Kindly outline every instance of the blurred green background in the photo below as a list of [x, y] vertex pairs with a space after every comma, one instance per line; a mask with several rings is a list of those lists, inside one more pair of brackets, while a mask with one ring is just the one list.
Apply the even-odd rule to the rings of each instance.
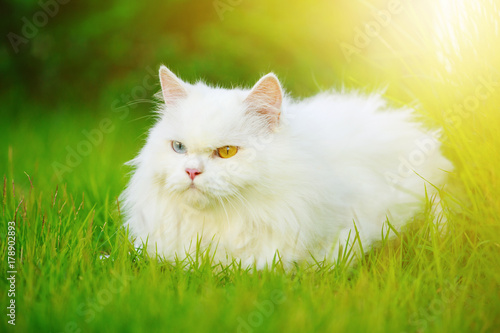
[[[0, 54], [3, 98], [53, 106], [66, 101], [104, 107], [112, 100], [133, 89], [151, 69], [155, 73], [162, 62], [187, 81], [203, 79], [210, 83], [226, 86], [253, 83], [261, 75], [270, 71], [276, 72], [284, 82], [285, 87], [296, 96], [310, 95], [319, 89], [342, 85], [353, 86], [384, 85], [392, 80], [412, 75], [429, 75], [421, 62], [437, 55], [428, 54], [422, 59], [433, 37], [433, 22], [441, 17], [434, 9], [432, 1], [331, 1], [321, 0], [292, 2], [283, 0], [269, 1], [222, 0], [192, 1], [181, 0], [151, 1], [112, 0], [104, 2], [95, 0], [79, 1], [69, 0], [51, 1], [25, 0], [4, 0], [1, 5], [1, 27], [5, 37]], [[375, 20], [378, 12], [389, 13], [388, 19], [381, 14], [382, 26], [357, 53], [346, 58], [342, 43], [354, 45], [358, 30], [365, 31], [365, 24]], [[35, 28], [26, 28], [29, 37], [12, 45], [7, 33], [13, 33], [21, 37], [27, 21]], [[390, 13], [390, 2], [400, 4], [396, 14]], [[39, 11], [48, 13], [45, 21]], [[150, 98], [152, 91], [148, 91], [144, 98]]]

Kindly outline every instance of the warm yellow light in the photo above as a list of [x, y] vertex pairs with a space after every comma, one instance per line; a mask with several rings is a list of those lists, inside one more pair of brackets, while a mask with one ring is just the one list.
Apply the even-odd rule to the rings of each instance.
[[[487, 41], [487, 35], [492, 33], [498, 37], [498, 22], [500, 18], [500, 13], [496, 0], [437, 0], [436, 5], [437, 16], [433, 24], [435, 42], [437, 46], [437, 53], [438, 59], [445, 67], [448, 72], [455, 71], [453, 57], [460, 61], [462, 66], [464, 61], [470, 61], [471, 56], [477, 59], [484, 48], [482, 44]], [[464, 59], [464, 53], [469, 54], [468, 59]], [[484, 21], [484, 17], [489, 17], [491, 20]]]

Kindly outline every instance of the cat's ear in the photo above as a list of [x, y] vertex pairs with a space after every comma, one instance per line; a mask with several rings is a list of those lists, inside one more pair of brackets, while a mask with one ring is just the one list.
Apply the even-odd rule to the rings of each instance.
[[176, 100], [183, 98], [187, 96], [186, 88], [184, 87], [185, 83], [172, 73], [166, 66], [162, 65], [159, 71], [159, 76], [164, 100], [167, 105], [174, 104], [178, 101]]
[[261, 78], [254, 86], [245, 100], [248, 105], [251, 112], [256, 112], [266, 117], [271, 130], [275, 129], [279, 123], [279, 117], [280, 117], [283, 95], [280, 83], [277, 77], [273, 73], [269, 73]]

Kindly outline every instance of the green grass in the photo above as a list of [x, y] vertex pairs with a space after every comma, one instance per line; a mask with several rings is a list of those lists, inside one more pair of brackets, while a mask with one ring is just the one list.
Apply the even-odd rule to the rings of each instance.
[[[489, 43], [495, 39], [488, 13], [474, 17], [484, 24], [482, 42], [473, 45], [481, 57], [471, 54], [469, 59], [450, 58], [455, 70], [448, 72], [434, 57], [435, 43], [427, 39], [425, 21], [406, 10], [404, 18], [420, 22], [417, 45], [413, 39], [402, 46], [397, 43], [416, 31], [409, 29], [387, 41], [394, 47], [380, 59], [370, 59], [369, 49], [363, 50], [346, 72], [346, 86], [378, 86], [381, 78], [389, 83], [387, 98], [398, 105], [419, 101], [418, 111], [429, 125], [443, 127], [443, 150], [455, 165], [445, 196], [448, 227], [440, 233], [424, 210], [395, 238], [383, 240], [354, 266], [301, 265], [285, 273], [280, 267], [257, 272], [244, 270], [237, 266], [221, 267], [202, 255], [188, 262], [168, 263], [135, 251], [123, 229], [116, 198], [126, 185], [128, 169], [122, 165], [137, 153], [153, 120], [148, 104], [115, 110], [114, 96], [105, 96], [95, 103], [55, 103], [56, 108], [3, 95], [0, 128], [0, 177], [1, 196], [0, 251], [2, 276], [7, 275], [8, 221], [16, 221], [16, 327], [7, 324], [8, 282], [4, 277], [0, 283], [1, 316], [0, 331], [35, 332], [135, 332], [139, 331], [204, 332], [498, 332], [500, 327], [500, 84], [499, 44]], [[59, 178], [53, 163], [67, 163], [68, 150], [76, 150], [89, 140], [82, 131], [98, 130], [106, 118], [113, 128], [101, 132], [102, 138], [86, 147], [90, 150]], [[318, 90], [313, 84], [302, 84], [306, 74], [294, 78], [291, 64], [286, 84], [309, 91]], [[470, 103], [479, 87], [490, 94], [471, 108]], [[236, 12], [224, 24], [237, 24]], [[492, 80], [491, 90], [484, 90], [484, 80]], [[480, 39], [464, 38], [464, 43]], [[111, 91], [121, 91], [118, 83]]]

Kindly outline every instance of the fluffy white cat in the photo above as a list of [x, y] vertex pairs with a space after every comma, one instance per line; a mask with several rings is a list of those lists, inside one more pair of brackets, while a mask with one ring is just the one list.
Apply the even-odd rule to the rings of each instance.
[[352, 244], [357, 231], [364, 249], [381, 238], [381, 231], [388, 219], [396, 228], [401, 226], [423, 207], [426, 191], [443, 185], [447, 171], [453, 167], [441, 153], [437, 134], [426, 131], [414, 120], [410, 109], [392, 110], [378, 93], [366, 96], [353, 92], [325, 92], [296, 102], [284, 94], [276, 75], [268, 74], [261, 78], [252, 89], [225, 89], [208, 86], [201, 82], [189, 84], [182, 81], [163, 65], [159, 71], [164, 102], [159, 109], [159, 119], [150, 131], [145, 145], [137, 157], [130, 162], [135, 168], [129, 184], [121, 196], [126, 218], [125, 225], [138, 243], [147, 243], [147, 251], [152, 255], [158, 254], [168, 260], [193, 255], [197, 248], [215, 250], [215, 259], [225, 264], [236, 258], [244, 267], [254, 265], [259, 269], [271, 264], [277, 253], [286, 266], [296, 262], [326, 259], [333, 262], [347, 243]]

